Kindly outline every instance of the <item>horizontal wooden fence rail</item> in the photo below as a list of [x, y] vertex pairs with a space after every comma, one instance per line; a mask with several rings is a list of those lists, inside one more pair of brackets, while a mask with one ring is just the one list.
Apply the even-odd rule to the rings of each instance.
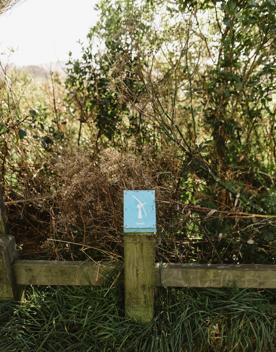
[[246, 264], [235, 265], [203, 264], [163, 264], [161, 267], [161, 285], [164, 287], [214, 287], [218, 288], [227, 287], [250, 288], [276, 288], [276, 265]]
[[[154, 287], [184, 287], [205, 288], [209, 287], [220, 288], [229, 287], [266, 289], [276, 289], [276, 265], [263, 265], [259, 264], [245, 265], [185, 264], [163, 263], [155, 263], [155, 236], [151, 234], [127, 234], [124, 238], [124, 267], [125, 315], [129, 318], [145, 323], [152, 320], [154, 313]], [[0, 199], [0, 300], [20, 300], [20, 292], [27, 285], [44, 286], [97, 286], [110, 285], [114, 272], [117, 280], [121, 274], [122, 262], [62, 261], [32, 260], [22, 260], [17, 257], [15, 240], [13, 236], [6, 235], [5, 230], [3, 212]], [[276, 307], [272, 307], [273, 315]]]
[[[128, 276], [124, 275], [124, 287], [127, 292], [129, 300], [125, 307], [126, 316], [141, 322], [148, 322], [153, 318], [154, 296], [154, 287], [212, 287], [221, 288], [226, 287], [272, 289], [276, 289], [276, 265], [235, 265], [193, 264], [154, 263], [154, 256], [148, 265], [141, 265], [140, 260], [146, 264], [145, 257], [151, 253], [146, 245], [154, 247], [154, 240], [144, 237], [141, 243], [135, 237], [127, 239], [125, 249], [133, 249], [137, 250], [131, 257], [130, 252], [125, 256], [124, 269], [132, 268]], [[13, 299], [19, 299], [22, 288], [29, 285], [42, 286], [64, 286], [68, 285], [79, 286], [95, 286], [110, 285], [114, 271], [116, 279], [120, 277], [123, 262], [102, 262], [84, 261], [80, 262], [64, 261], [30, 260], [17, 260], [14, 237], [10, 236], [0, 236], [0, 300]], [[135, 279], [135, 285], [128, 281], [132, 279], [131, 274]], [[147, 273], [148, 281], [144, 281], [144, 273]], [[275, 308], [272, 308], [275, 313]]]
[[[205, 264], [172, 264], [174, 263], [163, 264], [157, 263], [155, 267], [155, 286], [160, 287], [214, 287], [219, 288], [228, 287], [251, 288], [265, 288], [276, 289], [276, 265], [260, 265], [256, 264], [248, 265], [227, 265]], [[56, 261], [34, 260], [15, 260], [13, 267], [16, 285], [57, 285], [98, 286], [102, 285], [107, 277], [117, 268], [118, 264], [112, 262], [108, 263], [86, 262]]]
[[101, 286], [109, 275], [116, 269], [116, 265], [111, 263], [103, 263], [80, 261], [58, 261], [36, 260], [16, 260], [13, 265], [15, 280], [17, 285], [58, 286]]

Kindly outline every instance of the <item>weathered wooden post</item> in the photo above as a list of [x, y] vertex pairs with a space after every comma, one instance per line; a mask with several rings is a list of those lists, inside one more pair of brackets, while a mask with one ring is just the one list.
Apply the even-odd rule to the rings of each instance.
[[2, 189], [0, 185], [0, 236], [3, 235], [5, 235], [6, 231], [6, 216], [4, 203], [2, 193]]
[[155, 191], [124, 191], [124, 247], [125, 261], [124, 268], [125, 300], [125, 312], [126, 316], [138, 322], [147, 323], [153, 319], [154, 311], [155, 266], [155, 246], [156, 220]]
[[15, 285], [12, 268], [12, 264], [14, 260], [16, 255], [15, 242], [14, 237], [10, 236], [6, 234], [6, 217], [4, 205], [2, 195], [0, 191], [0, 300], [13, 300], [17, 298], [16, 292]]

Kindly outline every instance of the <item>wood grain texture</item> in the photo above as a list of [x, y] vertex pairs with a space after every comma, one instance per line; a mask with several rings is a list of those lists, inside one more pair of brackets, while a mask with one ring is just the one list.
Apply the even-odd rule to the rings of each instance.
[[57, 261], [35, 260], [17, 260], [13, 265], [17, 285], [44, 285], [48, 286], [53, 285], [92, 286], [98, 286], [103, 285], [108, 276], [116, 268], [115, 264], [110, 263], [84, 262], [78, 261], [74, 262], [70, 261]]
[[205, 264], [201, 265], [197, 264], [163, 264], [160, 266], [161, 278], [161, 285], [165, 287], [228, 287], [251, 288], [276, 288], [276, 265], [219, 265]]
[[[154, 278], [153, 286], [158, 287], [229, 287], [234, 286], [242, 288], [276, 288], [276, 265], [209, 265], [205, 264], [201, 265], [195, 264], [157, 264], [151, 274]], [[101, 263], [85, 262], [29, 260], [16, 260], [13, 266], [16, 282], [19, 285], [90, 285], [94, 286], [102, 285], [106, 279], [116, 267], [119, 264], [113, 263]], [[137, 260], [137, 256], [141, 255], [141, 248], [134, 258], [126, 257], [125, 267], [130, 260]], [[139, 266], [137, 275], [143, 276], [144, 272], [149, 273], [148, 269], [143, 269]], [[131, 271], [127, 274], [131, 277], [136, 271], [131, 264]], [[131, 242], [131, 246], [135, 245], [135, 242]], [[150, 253], [152, 256], [152, 249]]]
[[12, 264], [16, 256], [15, 243], [14, 237], [10, 236], [0, 236], [0, 300], [13, 300], [17, 298], [15, 280], [13, 271]]
[[124, 269], [125, 303], [125, 313], [130, 319], [144, 323], [150, 322], [152, 320], [154, 312], [154, 289], [156, 284], [155, 277], [155, 236], [151, 235], [140, 235], [129, 234], [124, 236], [124, 251], [125, 255]]

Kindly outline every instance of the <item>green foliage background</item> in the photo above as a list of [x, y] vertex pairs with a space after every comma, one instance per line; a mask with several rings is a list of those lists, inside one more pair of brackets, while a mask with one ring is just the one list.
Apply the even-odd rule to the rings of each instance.
[[[122, 190], [127, 189], [157, 189], [158, 221], [157, 261], [185, 263], [276, 263], [276, 192], [275, 49], [275, 21], [276, 5], [274, 0], [173, 1], [119, 0], [99, 0], [97, 6], [100, 21], [88, 32], [88, 44], [83, 46], [81, 58], [69, 57], [65, 80], [53, 71], [47, 81], [37, 83], [21, 70], [0, 65], [0, 185], [7, 208], [9, 232], [15, 236], [21, 257], [38, 259], [121, 260], [123, 255], [122, 226]], [[275, 303], [275, 292], [232, 289], [174, 289], [157, 291], [156, 316], [151, 324], [144, 326], [123, 319], [122, 288], [111, 288], [65, 288], [27, 289], [25, 302], [21, 306], [0, 303], [0, 351], [207, 351], [273, 351], [275, 347], [275, 320], [268, 304]]]
[[[104, 144], [112, 144], [123, 151], [130, 149], [137, 153], [151, 145], [156, 153], [163, 153], [167, 145], [174, 146], [180, 164], [175, 198], [170, 201], [179, 203], [174, 208], [175, 216], [171, 214], [171, 220], [164, 229], [163, 239], [170, 248], [169, 240], [173, 233], [180, 240], [197, 241], [192, 252], [185, 253], [192, 260], [201, 261], [196, 252], [205, 248], [205, 260], [219, 262], [266, 262], [275, 263], [275, 202], [276, 198], [275, 177], [275, 83], [273, 73], [275, 69], [275, 48], [273, 42], [275, 31], [275, 3], [271, 1], [230, 1], [179, 1], [173, 2], [153, 1], [100, 1], [97, 6], [101, 17], [98, 23], [89, 33], [89, 45], [83, 48], [82, 58], [68, 61], [68, 76], [66, 82], [69, 101], [80, 121], [80, 131], [83, 124], [98, 131], [94, 139], [95, 147]], [[178, 214], [178, 210], [192, 205], [193, 210], [206, 208], [205, 218], [194, 214], [189, 220]], [[87, 137], [83, 134], [83, 144]]]

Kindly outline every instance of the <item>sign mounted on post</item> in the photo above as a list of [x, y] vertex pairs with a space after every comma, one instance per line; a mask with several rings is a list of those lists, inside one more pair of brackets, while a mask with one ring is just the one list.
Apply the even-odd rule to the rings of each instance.
[[134, 191], [124, 191], [124, 233], [156, 233], [156, 217], [155, 194], [155, 190], [136, 190]]

